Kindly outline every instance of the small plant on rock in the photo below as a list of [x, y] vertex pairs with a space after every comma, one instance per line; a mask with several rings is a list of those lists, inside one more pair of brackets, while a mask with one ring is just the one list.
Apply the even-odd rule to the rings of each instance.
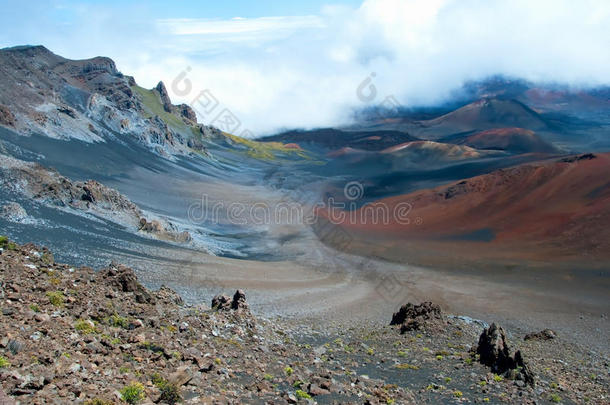
[[55, 306], [59, 307], [63, 306], [65, 299], [63, 292], [59, 291], [52, 291], [45, 293], [48, 298], [50, 303]]
[[554, 393], [549, 396], [548, 400], [553, 403], [557, 403], [561, 402], [561, 397], [556, 393]]
[[129, 324], [127, 318], [121, 316], [115, 313], [107, 319], [110, 326], [124, 328], [128, 328]]
[[300, 389], [299, 389], [295, 391], [295, 396], [299, 399], [309, 399], [313, 398], [306, 392]]
[[284, 369], [285, 374], [289, 376], [293, 374], [294, 370], [290, 366], [286, 366]]
[[13, 242], [10, 241], [7, 236], [0, 236], [0, 248], [10, 250], [17, 250], [17, 245]]
[[160, 394], [159, 401], [172, 405], [179, 402], [183, 399], [180, 394], [179, 387], [175, 384], [162, 377], [157, 373], [152, 375], [151, 380], [156, 387], [160, 390]]
[[129, 404], [136, 404], [141, 401], [145, 398], [144, 387], [141, 383], [137, 382], [133, 382], [120, 390], [121, 399]]
[[0, 356], [0, 368], [5, 368], [10, 366], [10, 362], [5, 358], [6, 357]]
[[75, 323], [74, 328], [79, 332], [83, 334], [88, 334], [95, 333], [96, 331], [95, 326], [92, 321], [79, 319]]

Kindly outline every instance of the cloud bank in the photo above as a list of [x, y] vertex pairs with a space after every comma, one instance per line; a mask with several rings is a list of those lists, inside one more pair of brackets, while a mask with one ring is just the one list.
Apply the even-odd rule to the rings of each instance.
[[[384, 101], [384, 97], [392, 95], [405, 107], [440, 102], [465, 81], [480, 79], [493, 74], [504, 74], [536, 81], [569, 83], [574, 86], [610, 85], [610, 2], [603, 0], [537, 0], [488, 1], [484, 0], [365, 0], [358, 9], [327, 5], [316, 15], [217, 20], [190, 18], [158, 18], [154, 16], [132, 23], [129, 10], [119, 18], [107, 9], [97, 12], [74, 10], [78, 22], [47, 38], [51, 50], [73, 57], [92, 50], [114, 58], [123, 72], [134, 75], [140, 84], [151, 87], [159, 80], [165, 81], [174, 101], [190, 102], [205, 89], [224, 107], [230, 110], [242, 123], [240, 130], [247, 129], [256, 135], [267, 134], [283, 128], [328, 126], [349, 123], [353, 110]], [[377, 90], [376, 97], [358, 98], [357, 89], [367, 77]], [[192, 90], [185, 93], [184, 86], [173, 89], [171, 84], [177, 77], [189, 80]], [[96, 34], [67, 43], [60, 41], [65, 34], [77, 39], [80, 31]], [[212, 120], [198, 107], [204, 122]]]

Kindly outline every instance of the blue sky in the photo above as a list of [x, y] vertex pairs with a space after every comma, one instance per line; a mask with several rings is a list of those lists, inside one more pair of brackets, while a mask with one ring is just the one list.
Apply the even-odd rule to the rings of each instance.
[[[138, 83], [149, 88], [163, 79], [174, 101], [200, 104], [202, 91], [236, 115], [247, 130], [256, 135], [266, 134], [282, 128], [327, 126], [349, 123], [354, 110], [383, 102], [389, 96], [406, 106], [438, 103], [465, 81], [497, 74], [516, 76], [532, 80], [568, 83], [575, 87], [610, 84], [610, 3], [606, 0], [406, 0], [222, 1], [79, 1], [51, 0], [35, 2], [4, 0], [0, 17], [0, 47], [28, 44], [42, 44], [57, 54], [70, 58], [86, 58], [101, 55], [113, 58], [122, 72], [134, 76]], [[357, 89], [368, 77], [378, 95], [371, 99], [358, 97]], [[203, 123], [211, 121], [204, 108], [196, 109]], [[188, 81], [190, 92], [171, 84]]]

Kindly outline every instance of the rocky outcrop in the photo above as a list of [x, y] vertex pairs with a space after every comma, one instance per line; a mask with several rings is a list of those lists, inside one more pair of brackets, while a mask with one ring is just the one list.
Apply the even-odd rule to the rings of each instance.
[[100, 271], [100, 275], [107, 284], [125, 293], [133, 293], [136, 302], [141, 303], [154, 304], [155, 301], [152, 295], [139, 283], [133, 270], [120, 264], [112, 263], [110, 266]]
[[506, 374], [523, 381], [531, 385], [535, 384], [533, 375], [525, 363], [519, 350], [512, 354], [508, 344], [505, 332], [502, 327], [492, 323], [489, 327], [485, 329], [480, 336], [476, 352], [480, 357], [480, 362], [485, 365], [491, 368], [492, 371], [499, 374]]
[[[187, 145], [188, 139], [192, 137], [197, 125], [196, 113], [187, 104], [172, 105], [165, 85], [161, 81], [152, 92], [138, 87], [133, 77], [122, 74], [110, 58], [99, 57], [83, 60], [70, 60], [54, 54], [42, 46], [23, 46], [11, 48], [0, 49], [0, 71], [4, 72], [0, 80], [0, 125], [7, 126], [22, 134], [40, 134], [59, 139], [78, 139], [90, 142], [98, 142], [118, 134], [132, 136], [160, 155], [167, 156], [191, 152]], [[154, 115], [164, 115], [159, 119], [170, 125], [172, 133], [153, 119]], [[159, 114], [159, 107], [170, 115]]]
[[222, 294], [217, 295], [213, 297], [212, 302], [212, 308], [218, 310], [229, 310], [239, 312], [244, 312], [249, 310], [245, 294], [243, 290], [237, 290], [232, 298], [226, 295]]
[[542, 341], [555, 339], [557, 336], [556, 332], [550, 329], [544, 329], [544, 330], [527, 334], [524, 338], [525, 341], [532, 340], [540, 340]]
[[8, 107], [0, 104], [0, 125], [8, 126], [10, 127], [14, 127], [16, 122], [16, 119], [14, 115]]
[[164, 84], [161, 80], [155, 88], [159, 94], [163, 107], [166, 112], [171, 113], [172, 111], [172, 105], [170, 97]]
[[141, 231], [157, 239], [180, 243], [188, 243], [193, 239], [188, 231], [181, 231], [171, 222], [160, 218], [152, 220], [147, 219], [140, 208], [117, 190], [108, 187], [94, 180], [90, 180], [83, 182], [74, 182], [52, 169], [48, 169], [36, 163], [26, 162], [0, 154], [0, 185], [51, 206], [81, 210], [90, 212], [137, 231]]
[[11, 202], [4, 205], [0, 210], [0, 217], [4, 218], [12, 222], [20, 222], [26, 219], [28, 215], [25, 209], [19, 204], [15, 202]]
[[197, 117], [195, 112], [189, 105], [185, 104], [182, 104], [177, 107], [179, 112], [182, 117], [193, 123], [197, 123]]
[[400, 308], [398, 312], [394, 313], [390, 325], [400, 325], [401, 333], [404, 333], [411, 330], [427, 329], [437, 327], [444, 322], [444, 320], [440, 306], [437, 305], [431, 302], [424, 302], [418, 305], [415, 305], [411, 303], [407, 303]]

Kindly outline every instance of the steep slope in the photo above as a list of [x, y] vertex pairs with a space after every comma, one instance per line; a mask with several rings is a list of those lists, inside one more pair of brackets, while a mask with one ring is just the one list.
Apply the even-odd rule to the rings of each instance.
[[479, 149], [486, 149], [501, 150], [513, 153], [552, 153], [557, 152], [557, 148], [545, 141], [533, 131], [521, 128], [497, 128], [478, 132], [472, 135], [446, 138], [445, 141], [461, 145], [465, 145]]
[[421, 138], [435, 140], [448, 135], [470, 131], [478, 131], [502, 127], [517, 127], [532, 130], [548, 129], [547, 123], [534, 111], [516, 100], [507, 100], [492, 98], [485, 98], [469, 104], [449, 113], [434, 119], [419, 122], [420, 129], [415, 134]]
[[98, 142], [124, 135], [133, 137], [159, 153], [168, 155], [187, 152], [193, 148], [200, 151], [204, 148], [200, 140], [207, 128], [197, 123], [194, 111], [186, 105], [172, 105], [162, 82], [153, 90], [148, 91], [138, 87], [133, 77], [126, 76], [119, 72], [111, 59], [103, 57], [81, 60], [70, 60], [54, 54], [42, 46], [21, 46], [0, 50], [0, 106], [1, 124], [25, 135], [40, 134], [59, 139], [77, 139], [89, 142]]
[[436, 245], [435, 249], [451, 249], [470, 253], [471, 258], [491, 256], [556, 260], [567, 257], [608, 260], [610, 253], [610, 154], [587, 154], [504, 169], [436, 188], [380, 200], [375, 203], [387, 207], [389, 213], [397, 213], [401, 206], [408, 209], [408, 220], [390, 214], [388, 222], [374, 217], [377, 213], [366, 206], [359, 209], [354, 221], [347, 221], [340, 225], [358, 237], [381, 241], [393, 241], [400, 240], [413, 243], [423, 242]]

